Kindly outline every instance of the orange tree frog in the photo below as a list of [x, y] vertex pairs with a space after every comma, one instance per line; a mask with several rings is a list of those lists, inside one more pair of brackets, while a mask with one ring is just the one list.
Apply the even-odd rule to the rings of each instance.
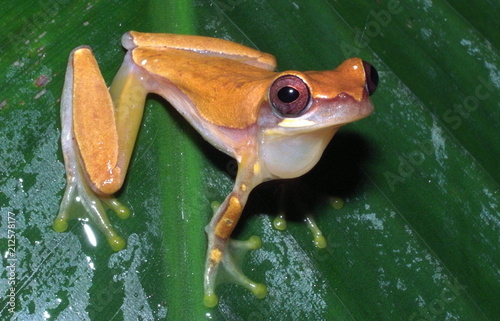
[[358, 58], [348, 59], [334, 70], [301, 72], [295, 71], [275, 72], [276, 62], [273, 56], [226, 40], [196, 36], [127, 32], [122, 39], [122, 44], [128, 50], [121, 67], [108, 90], [90, 48], [85, 46], [74, 49], [69, 59], [61, 103], [62, 132], [61, 137], [67, 177], [67, 185], [58, 216], [52, 225], [55, 230], [61, 232], [67, 230], [67, 222], [71, 217], [70, 206], [77, 201], [84, 207], [88, 219], [103, 232], [112, 248], [117, 251], [125, 247], [125, 242], [113, 229], [104, 210], [103, 202], [124, 219], [129, 215], [129, 211], [112, 196], [123, 184], [141, 121], [147, 93], [155, 93], [163, 97], [213, 146], [236, 159], [239, 165], [234, 188], [215, 212], [206, 230], [208, 235], [208, 247], [204, 277], [205, 305], [214, 307], [218, 301], [215, 291], [215, 282], [219, 269], [223, 268], [236, 278], [236, 282], [247, 287], [258, 297], [266, 296], [265, 286], [247, 279], [234, 262], [229, 238], [237, 223], [250, 193], [255, 186], [267, 180], [298, 177], [311, 169], [319, 159], [335, 132], [343, 125], [369, 115], [373, 109], [369, 96], [375, 91], [378, 80], [377, 72], [371, 65]]

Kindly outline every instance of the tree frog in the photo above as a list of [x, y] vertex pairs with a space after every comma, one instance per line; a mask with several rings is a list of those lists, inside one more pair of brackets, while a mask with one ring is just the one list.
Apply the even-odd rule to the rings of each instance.
[[348, 59], [335, 69], [326, 71], [292, 71], [276, 72], [276, 62], [273, 56], [227, 40], [197, 36], [168, 34], [141, 33], [132, 31], [124, 34], [122, 44], [127, 50], [123, 63], [108, 90], [91, 49], [86, 46], [76, 48], [70, 54], [61, 101], [62, 143], [67, 179], [67, 184], [58, 215], [52, 226], [58, 232], [65, 231], [72, 212], [70, 207], [79, 202], [84, 208], [88, 219], [104, 233], [111, 247], [117, 251], [124, 248], [125, 242], [113, 229], [104, 210], [103, 202], [122, 218], [126, 218], [130, 212], [112, 196], [123, 184], [141, 121], [147, 93], [154, 93], [163, 97], [213, 146], [236, 159], [238, 170], [233, 189], [215, 212], [206, 229], [208, 236], [208, 247], [204, 277], [205, 305], [214, 307], [218, 301], [215, 291], [216, 278], [221, 268], [233, 276], [236, 283], [246, 286], [258, 297], [266, 296], [266, 286], [248, 280], [234, 260], [233, 249], [258, 247], [258, 240], [252, 243], [239, 243], [230, 239], [250, 193], [255, 186], [267, 180], [293, 178], [303, 175], [316, 164], [335, 132], [344, 124], [358, 120], [369, 115], [373, 109], [369, 96], [373, 94], [378, 82], [377, 72], [370, 64], [358, 58]]

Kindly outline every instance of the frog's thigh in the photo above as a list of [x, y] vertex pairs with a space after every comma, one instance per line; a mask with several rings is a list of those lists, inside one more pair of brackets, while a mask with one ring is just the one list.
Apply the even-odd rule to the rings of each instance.
[[76, 48], [73, 54], [72, 64], [73, 72], [73, 88], [72, 99], [74, 134], [83, 164], [93, 189], [102, 194], [110, 194], [116, 191], [121, 185], [117, 187], [105, 183], [111, 181], [116, 182], [115, 176], [120, 176], [120, 169], [116, 168], [118, 156], [118, 142], [113, 103], [96, 61], [89, 47]]

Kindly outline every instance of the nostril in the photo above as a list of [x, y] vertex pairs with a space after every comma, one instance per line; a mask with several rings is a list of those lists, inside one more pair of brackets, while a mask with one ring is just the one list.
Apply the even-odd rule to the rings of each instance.
[[363, 65], [365, 72], [366, 84], [366, 88], [370, 96], [376, 91], [379, 79], [378, 73], [377, 72], [375, 68], [369, 63], [363, 60]]

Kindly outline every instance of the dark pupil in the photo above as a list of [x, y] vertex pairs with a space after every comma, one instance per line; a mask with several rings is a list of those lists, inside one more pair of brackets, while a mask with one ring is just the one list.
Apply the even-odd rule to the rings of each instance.
[[299, 96], [299, 92], [295, 88], [286, 86], [280, 89], [277, 94], [279, 99], [283, 102], [286, 103], [290, 103], [296, 100]]

